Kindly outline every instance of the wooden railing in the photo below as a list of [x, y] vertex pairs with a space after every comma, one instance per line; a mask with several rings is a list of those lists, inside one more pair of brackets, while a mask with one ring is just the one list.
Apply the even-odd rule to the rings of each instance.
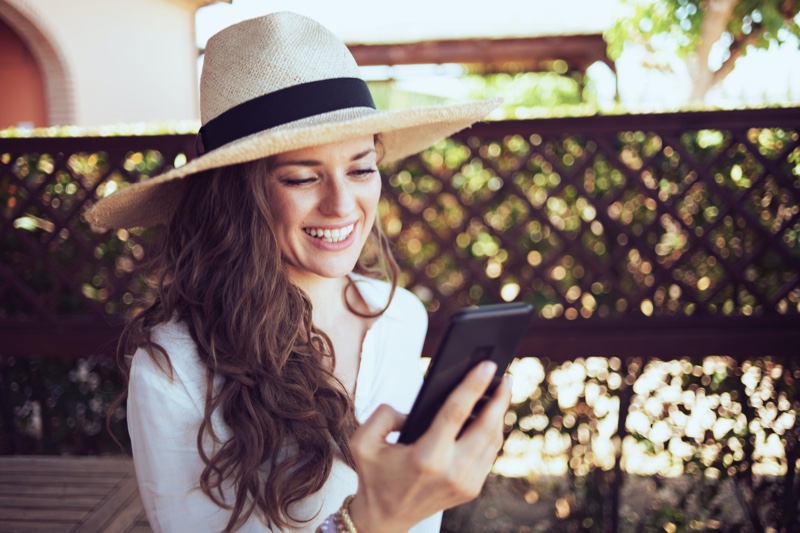
[[[428, 304], [434, 330], [459, 306], [505, 299], [524, 299], [534, 303], [542, 320], [526, 351], [565, 357], [596, 354], [596, 338], [629, 336], [607, 350], [616, 354], [684, 355], [773, 353], [791, 347], [800, 300], [800, 206], [798, 184], [800, 109], [776, 109], [753, 111], [577, 118], [479, 124], [428, 151], [386, 169], [386, 197], [381, 208], [383, 224], [396, 243], [404, 269], [404, 282]], [[3, 260], [0, 269], [0, 337], [6, 354], [84, 354], [113, 339], [132, 302], [133, 270], [144, 254], [151, 230], [94, 232], [80, 216], [87, 205], [111, 190], [157, 173], [192, 154], [192, 136], [0, 139], [0, 238]]]
[[547, 321], [531, 338], [526, 353], [566, 357], [597, 354], [598, 341], [608, 353], [667, 357], [716, 353], [748, 355], [794, 349], [796, 338], [793, 333], [800, 308], [800, 238], [798, 109], [743, 112], [604, 117], [482, 124], [458, 135], [450, 150], [428, 152], [406, 161], [390, 178], [391, 210], [402, 223], [389, 222], [408, 272], [407, 282], [436, 311], [446, 314], [463, 305], [518, 297], [533, 302]]
[[[641, 395], [632, 388], [650, 361], [725, 356], [733, 389], [741, 386], [742, 362], [751, 359], [776, 376], [775, 401], [783, 393], [794, 414], [800, 405], [794, 381], [800, 340], [800, 109], [761, 110], [512, 121], [479, 124], [420, 154], [384, 168], [385, 196], [380, 205], [381, 222], [396, 246], [403, 271], [402, 282], [426, 303], [432, 318], [425, 352], [429, 354], [448, 315], [461, 306], [518, 299], [532, 302], [539, 314], [519, 355], [539, 357], [549, 374], [563, 363], [593, 356], [619, 358], [618, 383], [597, 382], [618, 397], [615, 467], [611, 471], [612, 527], [618, 529], [619, 492], [623, 476], [620, 457], [631, 402]], [[109, 397], [117, 385], [106, 362], [141, 282], [132, 274], [146, 252], [153, 230], [95, 232], [79, 215], [95, 199], [192, 157], [192, 136], [0, 139], [0, 347], [3, 450], [23, 452], [31, 441], [37, 451], [65, 451], [64, 445], [42, 444], [62, 431], [49, 423], [60, 406], [49, 368], [59, 367], [53, 360], [78, 359]], [[43, 423], [36, 441], [19, 436], [20, 420], [30, 416], [30, 405], [36, 405]], [[531, 435], [536, 432], [519, 424], [531, 407], [523, 401], [509, 429]], [[566, 415], [549, 412], [550, 426], [571, 434], [575, 445], [587, 445], [555, 419]], [[539, 386], [559, 411], [547, 378]], [[788, 462], [798, 446], [788, 439], [785, 453]], [[702, 388], [709, 386], [699, 374], [695, 385]], [[75, 390], [91, 385], [74, 379]]]

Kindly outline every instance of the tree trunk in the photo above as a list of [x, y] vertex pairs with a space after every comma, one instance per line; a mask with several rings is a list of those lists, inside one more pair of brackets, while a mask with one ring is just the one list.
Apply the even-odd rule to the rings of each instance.
[[705, 12], [700, 31], [700, 42], [696, 50], [687, 59], [687, 64], [692, 84], [689, 103], [694, 104], [701, 104], [709, 90], [728, 73], [732, 68], [735, 57], [731, 56], [719, 71], [711, 71], [708, 64], [711, 48], [722, 36], [733, 17], [733, 12], [738, 0], [705, 0]]

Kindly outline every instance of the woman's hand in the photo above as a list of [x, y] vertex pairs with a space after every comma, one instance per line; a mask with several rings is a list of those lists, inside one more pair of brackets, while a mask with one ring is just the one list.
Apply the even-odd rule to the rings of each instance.
[[494, 376], [496, 364], [484, 362], [471, 371], [446, 400], [427, 432], [412, 445], [392, 444], [385, 441], [389, 433], [401, 429], [405, 416], [386, 405], [381, 405], [353, 435], [351, 445], [358, 470], [359, 488], [350, 506], [350, 514], [358, 530], [363, 533], [404, 531], [434, 513], [469, 501], [477, 497], [503, 442], [503, 426], [511, 395], [510, 377], [506, 376], [478, 416], [457, 440], [457, 435]]

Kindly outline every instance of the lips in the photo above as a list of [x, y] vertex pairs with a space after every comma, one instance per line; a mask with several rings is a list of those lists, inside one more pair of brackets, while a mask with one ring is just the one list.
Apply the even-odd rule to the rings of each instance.
[[353, 231], [355, 224], [352, 223], [348, 225], [340, 228], [312, 228], [314, 227], [304, 228], [305, 233], [319, 240], [330, 243], [335, 243], [343, 241], [347, 239]]

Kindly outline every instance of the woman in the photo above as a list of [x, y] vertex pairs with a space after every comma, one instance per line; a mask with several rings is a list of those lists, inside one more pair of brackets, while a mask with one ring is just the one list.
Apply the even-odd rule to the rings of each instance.
[[104, 227], [131, 227], [165, 223], [154, 264], [158, 280], [155, 300], [126, 327], [120, 355], [133, 353], [128, 378], [128, 422], [141, 496], [154, 531], [408, 531], [438, 531], [442, 510], [475, 498], [501, 444], [503, 419], [511, 395], [506, 381], [463, 436], [456, 438], [472, 407], [484, 392], [496, 368], [489, 363], [474, 370], [448, 399], [428, 432], [412, 446], [392, 444], [389, 434], [399, 429], [421, 383], [418, 360], [427, 325], [425, 309], [409, 292], [396, 287], [397, 268], [375, 219], [381, 185], [376, 163], [401, 159], [482, 118], [497, 102], [378, 113], [350, 53], [340, 41], [314, 21], [286, 12], [238, 23], [209, 39], [201, 84], [202, 127], [198, 136], [200, 156], [183, 167], [127, 188], [98, 202], [86, 215], [93, 224]]

